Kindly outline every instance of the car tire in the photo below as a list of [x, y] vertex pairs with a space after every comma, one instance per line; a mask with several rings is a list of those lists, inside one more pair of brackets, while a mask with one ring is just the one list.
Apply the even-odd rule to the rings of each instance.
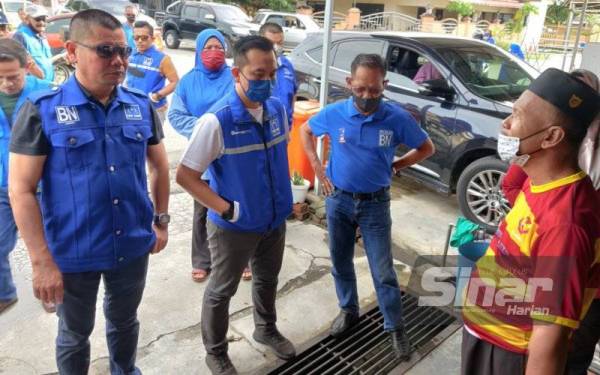
[[501, 184], [502, 179], [506, 172], [507, 164], [493, 156], [489, 156], [477, 160], [468, 165], [461, 174], [457, 185], [456, 192], [460, 209], [462, 213], [465, 217], [490, 233], [494, 232], [502, 219], [510, 209], [508, 201], [504, 197], [502, 193]]
[[178, 49], [181, 41], [178, 34], [175, 30], [168, 30], [164, 35], [164, 41], [166, 46], [171, 49]]

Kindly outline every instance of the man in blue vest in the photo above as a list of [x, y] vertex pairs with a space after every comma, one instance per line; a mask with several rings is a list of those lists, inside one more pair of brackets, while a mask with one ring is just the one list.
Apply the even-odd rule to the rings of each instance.
[[[238, 374], [227, 354], [228, 307], [231, 298], [236, 292], [244, 268], [250, 260], [253, 274], [253, 296], [255, 328], [253, 339], [269, 347], [282, 359], [289, 359], [295, 356], [294, 345], [277, 330], [275, 304], [278, 276], [282, 263], [285, 240], [286, 219], [291, 212], [292, 202], [287, 153], [288, 125], [284, 105], [276, 98], [271, 96], [271, 85], [276, 73], [276, 62], [272, 43], [264, 37], [250, 36], [239, 39], [234, 48], [234, 65], [232, 69], [236, 88], [216, 103], [199, 119], [177, 170], [177, 182], [197, 200], [209, 209], [207, 227], [212, 263], [212, 273], [204, 295], [201, 324], [203, 342], [207, 351], [206, 362], [213, 374]], [[210, 186], [199, 177], [208, 169], [211, 175]]]
[[[331, 334], [335, 337], [342, 337], [358, 320], [359, 307], [355, 272], [353, 262], [356, 229], [360, 227], [380, 309], [384, 318], [383, 328], [390, 334], [393, 347], [398, 358], [405, 360], [410, 357], [410, 347], [403, 321], [401, 294], [393, 264], [391, 248], [390, 184], [393, 172], [417, 163], [433, 154], [434, 144], [407, 111], [396, 105], [382, 100], [385, 86], [386, 63], [378, 54], [359, 54], [351, 64], [351, 77], [346, 78], [347, 87], [353, 94], [349, 99], [326, 106], [306, 124], [301, 129], [303, 146], [327, 196], [326, 207], [330, 249], [333, 266], [332, 272], [341, 311], [332, 323]], [[319, 136], [328, 134], [331, 140], [331, 153], [326, 175], [315, 149], [312, 135]], [[396, 147], [402, 143], [413, 149], [394, 162]]]
[[263, 36], [268, 39], [273, 43], [277, 58], [278, 63], [275, 84], [273, 88], [273, 95], [279, 98], [284, 105], [288, 116], [288, 125], [293, 126], [293, 116], [295, 97], [298, 87], [296, 81], [295, 73], [293, 65], [287, 57], [283, 55], [283, 51], [284, 35], [282, 27], [277, 23], [267, 22], [260, 27], [259, 31], [259, 35]]
[[17, 295], [15, 286], [13, 282], [9, 260], [9, 255], [16, 245], [17, 231], [8, 196], [8, 167], [9, 145], [12, 127], [15, 122], [16, 115], [28, 95], [36, 91], [48, 89], [50, 84], [27, 74], [27, 53], [19, 43], [10, 39], [0, 39], [0, 46], [0, 314], [17, 301]]
[[[162, 125], [147, 96], [120, 86], [125, 76], [130, 50], [120, 23], [114, 16], [96, 8], [76, 13], [70, 24], [70, 40], [65, 44], [69, 58], [76, 63], [75, 75], [56, 90], [37, 93], [29, 97], [20, 111], [11, 137], [9, 188], [16, 223], [28, 249], [32, 265], [32, 280], [35, 297], [47, 302], [56, 302], [59, 319], [55, 353], [60, 374], [87, 374], [90, 362], [89, 338], [94, 326], [97, 294], [101, 278], [105, 289], [104, 311], [111, 374], [141, 374], [135, 365], [139, 326], [137, 311], [145, 285], [149, 253], [158, 253], [165, 247], [167, 240], [169, 185], [168, 161], [162, 140]], [[41, 179], [41, 204], [36, 199], [36, 189]], [[147, 186], [146, 163], [149, 171], [149, 186]]]
[[[166, 97], [174, 91], [179, 79], [177, 72], [170, 57], [157, 49], [154, 44], [154, 29], [147, 21], [137, 21], [134, 25], [134, 41], [138, 50], [130, 56], [125, 86], [137, 89], [148, 95], [163, 122], [168, 106]], [[167, 79], [170, 83], [165, 85]]]
[[52, 56], [51, 50], [45, 35], [44, 35], [47, 23], [48, 11], [42, 6], [33, 4], [25, 7], [25, 12], [27, 16], [26, 24], [18, 28], [12, 38], [16, 40], [23, 45], [35, 62], [41, 69], [43, 73], [43, 79], [52, 82], [54, 79], [54, 68], [51, 60]]

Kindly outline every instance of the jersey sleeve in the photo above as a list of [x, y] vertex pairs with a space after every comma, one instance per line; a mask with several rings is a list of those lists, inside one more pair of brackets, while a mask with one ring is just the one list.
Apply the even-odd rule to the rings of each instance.
[[318, 113], [309, 119], [308, 124], [312, 132], [315, 136], [319, 136], [330, 133], [328, 125], [327, 116], [328, 111], [329, 113], [328, 107], [325, 107]]
[[530, 315], [532, 319], [560, 325], [574, 329], [578, 328], [583, 308], [594, 293], [586, 295], [585, 291], [595, 258], [593, 243], [588, 234], [579, 226], [572, 224], [554, 226], [540, 235], [531, 251], [534, 258], [533, 278], [529, 280], [528, 287], [529, 291], [528, 296], [533, 302]]

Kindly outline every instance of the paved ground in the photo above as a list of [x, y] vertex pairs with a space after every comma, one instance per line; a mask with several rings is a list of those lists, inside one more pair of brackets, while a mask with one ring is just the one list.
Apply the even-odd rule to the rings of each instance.
[[[170, 229], [169, 245], [164, 252], [151, 258], [146, 291], [139, 313], [141, 324], [138, 357], [138, 364], [145, 374], [206, 374], [200, 332], [200, 306], [204, 285], [192, 282], [190, 276], [190, 251], [192, 200], [173, 182], [170, 209], [173, 219]], [[284, 266], [280, 276], [278, 307], [279, 325], [283, 333], [300, 346], [315, 336], [325, 332], [337, 312], [336, 299], [330, 272], [331, 266], [326, 242], [326, 231], [314, 225], [297, 222], [289, 222]], [[26, 252], [20, 242], [11, 259], [20, 300], [18, 304], [0, 317], [0, 374], [20, 375], [55, 373], [56, 369], [53, 352], [57, 321], [56, 316], [45, 314], [31, 292], [31, 270]], [[405, 179], [398, 179], [394, 181], [392, 208], [394, 253], [402, 280], [407, 281], [410, 267], [405, 264], [413, 264], [419, 257], [442, 253], [448, 223], [455, 222], [458, 211], [454, 198], [443, 197]], [[251, 373], [274, 360], [274, 356], [251, 339], [252, 325], [250, 283], [243, 282], [231, 304], [230, 329], [230, 355], [240, 371]], [[460, 334], [455, 334], [410, 372], [414, 374], [429, 374], [443, 367], [445, 373], [457, 373], [460, 347]], [[108, 366], [101, 293], [98, 299], [96, 328], [91, 338], [92, 354], [92, 374], [108, 374]], [[356, 262], [362, 306], [373, 302], [373, 288], [365, 258], [358, 252]], [[175, 166], [186, 141], [166, 125], [166, 140], [171, 166]], [[185, 48], [170, 52], [181, 74], [189, 70], [193, 63], [193, 54]]]

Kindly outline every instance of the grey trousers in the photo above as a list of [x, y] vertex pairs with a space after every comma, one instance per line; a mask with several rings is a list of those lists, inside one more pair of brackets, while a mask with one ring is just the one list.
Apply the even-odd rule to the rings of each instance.
[[207, 271], [211, 269], [211, 257], [208, 245], [207, 231], [206, 227], [207, 215], [207, 208], [195, 200], [194, 201], [193, 226], [192, 231], [192, 265], [193, 269], [202, 269]]
[[217, 226], [209, 220], [207, 224], [210, 251], [213, 256], [212, 270], [210, 279], [204, 294], [201, 318], [202, 339], [207, 353], [216, 355], [226, 353], [228, 349], [228, 344], [226, 336], [229, 322], [229, 305], [231, 297], [236, 293], [243, 270], [250, 260], [251, 268], [253, 273], [252, 288], [252, 297], [254, 308], [254, 321], [256, 326], [264, 326], [277, 323], [275, 303], [279, 273], [281, 268], [285, 243], [286, 223], [268, 233], [255, 233], [237, 232], [223, 229]]

